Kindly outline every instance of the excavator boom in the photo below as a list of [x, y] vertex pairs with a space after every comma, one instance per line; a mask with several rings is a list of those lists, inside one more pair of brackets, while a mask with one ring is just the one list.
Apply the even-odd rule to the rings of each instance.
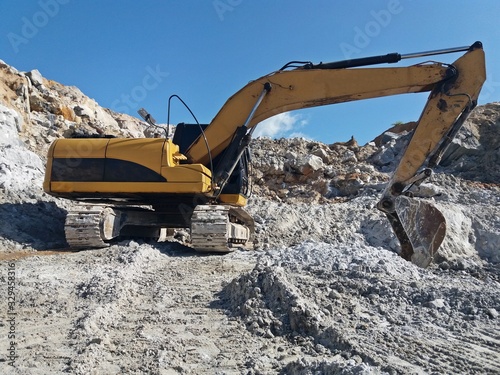
[[[272, 88], [270, 93], [265, 97], [247, 127], [251, 128], [268, 118], [283, 112], [312, 107], [399, 94], [430, 91], [436, 84], [443, 81], [447, 76], [448, 67], [437, 63], [426, 65], [419, 65], [410, 67], [396, 68], [322, 69], [299, 69], [288, 71], [278, 71], [251, 82], [231, 97], [220, 110], [205, 131], [205, 136], [210, 147], [210, 151], [213, 157], [217, 156], [230, 142], [237, 128], [243, 124], [266, 83], [270, 84]], [[191, 162], [208, 163], [209, 155], [204, 140], [200, 137], [187, 150], [186, 155]]]
[[[227, 147], [239, 126], [243, 125], [266, 84], [270, 84], [272, 89], [256, 110], [248, 125], [249, 129], [268, 118], [287, 111], [352, 101], [408, 93], [429, 92], [442, 83], [453, 78], [455, 74], [465, 74], [478, 85], [471, 94], [476, 96], [485, 78], [484, 55], [480, 43], [475, 43], [464, 56], [451, 65], [436, 62], [405, 67], [385, 68], [363, 68], [349, 69], [329, 68], [327, 63], [311, 67], [306, 66], [292, 70], [279, 70], [251, 82], [229, 98], [206, 129], [204, 135], [209, 146], [208, 151], [204, 138], [200, 136], [188, 149], [185, 153], [189, 161], [204, 164], [208, 163], [210, 154], [214, 158]], [[469, 85], [473, 82], [463, 82]], [[459, 86], [465, 90], [469, 88]]]

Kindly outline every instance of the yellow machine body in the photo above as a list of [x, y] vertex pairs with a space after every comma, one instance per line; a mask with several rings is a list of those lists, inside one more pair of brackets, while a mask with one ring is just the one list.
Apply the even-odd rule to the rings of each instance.
[[211, 192], [211, 171], [201, 164], [182, 164], [178, 163], [183, 157], [179, 152], [178, 146], [174, 145], [171, 140], [161, 139], [133, 139], [101, 138], [99, 139], [58, 139], [51, 145], [48, 156], [47, 172], [44, 183], [44, 190], [48, 193], [62, 197], [73, 198], [80, 196], [87, 197], [94, 195], [112, 193], [118, 197], [125, 198], [131, 194], [138, 195], [145, 193], [163, 194], [168, 193], [193, 194], [202, 194]]

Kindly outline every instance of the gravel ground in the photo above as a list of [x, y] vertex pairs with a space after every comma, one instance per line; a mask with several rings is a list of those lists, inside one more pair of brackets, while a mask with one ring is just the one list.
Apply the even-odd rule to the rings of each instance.
[[496, 267], [465, 267], [460, 263], [423, 270], [405, 261], [391, 251], [376, 247], [337, 245], [309, 241], [296, 246], [266, 251], [246, 252], [240, 251], [224, 256], [197, 254], [179, 244], [122, 243], [109, 248], [75, 253], [54, 251], [4, 253], [1, 263], [1, 294], [8, 295], [8, 271], [15, 269], [14, 288], [15, 303], [11, 311], [7, 298], [0, 301], [0, 311], [16, 321], [13, 331], [8, 320], [3, 319], [0, 329], [14, 332], [14, 366], [9, 366], [9, 341], [3, 339], [0, 349], [5, 374], [117, 374], [121, 373], [184, 374], [216, 373], [221, 374], [379, 374], [435, 373], [446, 374], [469, 373], [500, 373], [499, 357], [500, 333], [500, 269]]

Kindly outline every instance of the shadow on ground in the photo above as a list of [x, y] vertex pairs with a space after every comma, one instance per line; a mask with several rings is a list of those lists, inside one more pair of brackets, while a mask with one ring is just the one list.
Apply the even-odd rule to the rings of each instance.
[[171, 257], [197, 257], [201, 258], [213, 256], [220, 256], [222, 257], [228, 253], [212, 252], [199, 252], [188, 246], [178, 242], [174, 241], [167, 241], [163, 242], [149, 242], [152, 246], [159, 250], [160, 253], [167, 255]]
[[67, 247], [64, 232], [64, 223], [67, 211], [60, 208], [54, 203], [41, 201], [36, 203], [6, 203], [0, 204], [0, 237], [17, 242], [24, 245], [27, 245], [37, 250], [43, 250]]

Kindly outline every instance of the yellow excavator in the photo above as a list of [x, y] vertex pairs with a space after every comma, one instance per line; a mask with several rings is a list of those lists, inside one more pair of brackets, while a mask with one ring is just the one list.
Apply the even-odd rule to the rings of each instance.
[[[114, 239], [124, 236], [140, 236], [157, 237], [167, 228], [184, 228], [189, 230], [188, 242], [196, 251], [227, 252], [238, 247], [252, 247], [255, 224], [252, 217], [243, 209], [249, 196], [249, 143], [255, 127], [264, 120], [282, 112], [311, 107], [406, 93], [431, 92], [428, 100], [410, 140], [377, 206], [388, 218], [401, 244], [401, 256], [423, 267], [429, 264], [445, 236], [446, 224], [443, 215], [430, 203], [412, 197], [411, 187], [419, 184], [429, 176], [462, 124], [476, 104], [479, 93], [486, 77], [484, 54], [481, 42], [477, 42], [470, 46], [408, 54], [397, 53], [335, 62], [314, 64], [310, 62], [292, 61], [277, 71], [250, 82], [227, 100], [210, 124], [177, 124], [172, 140], [167, 135], [163, 138], [124, 139], [114, 137], [58, 139], [50, 147], [43, 190], [52, 195], [88, 203], [77, 210], [68, 212], [65, 226], [66, 240], [71, 247], [80, 248], [106, 247]], [[464, 51], [461, 57], [451, 64], [430, 61], [403, 67], [371, 67], [376, 64], [396, 63], [402, 60]], [[140, 115], [151, 125], [157, 126], [151, 115], [141, 108]]]

